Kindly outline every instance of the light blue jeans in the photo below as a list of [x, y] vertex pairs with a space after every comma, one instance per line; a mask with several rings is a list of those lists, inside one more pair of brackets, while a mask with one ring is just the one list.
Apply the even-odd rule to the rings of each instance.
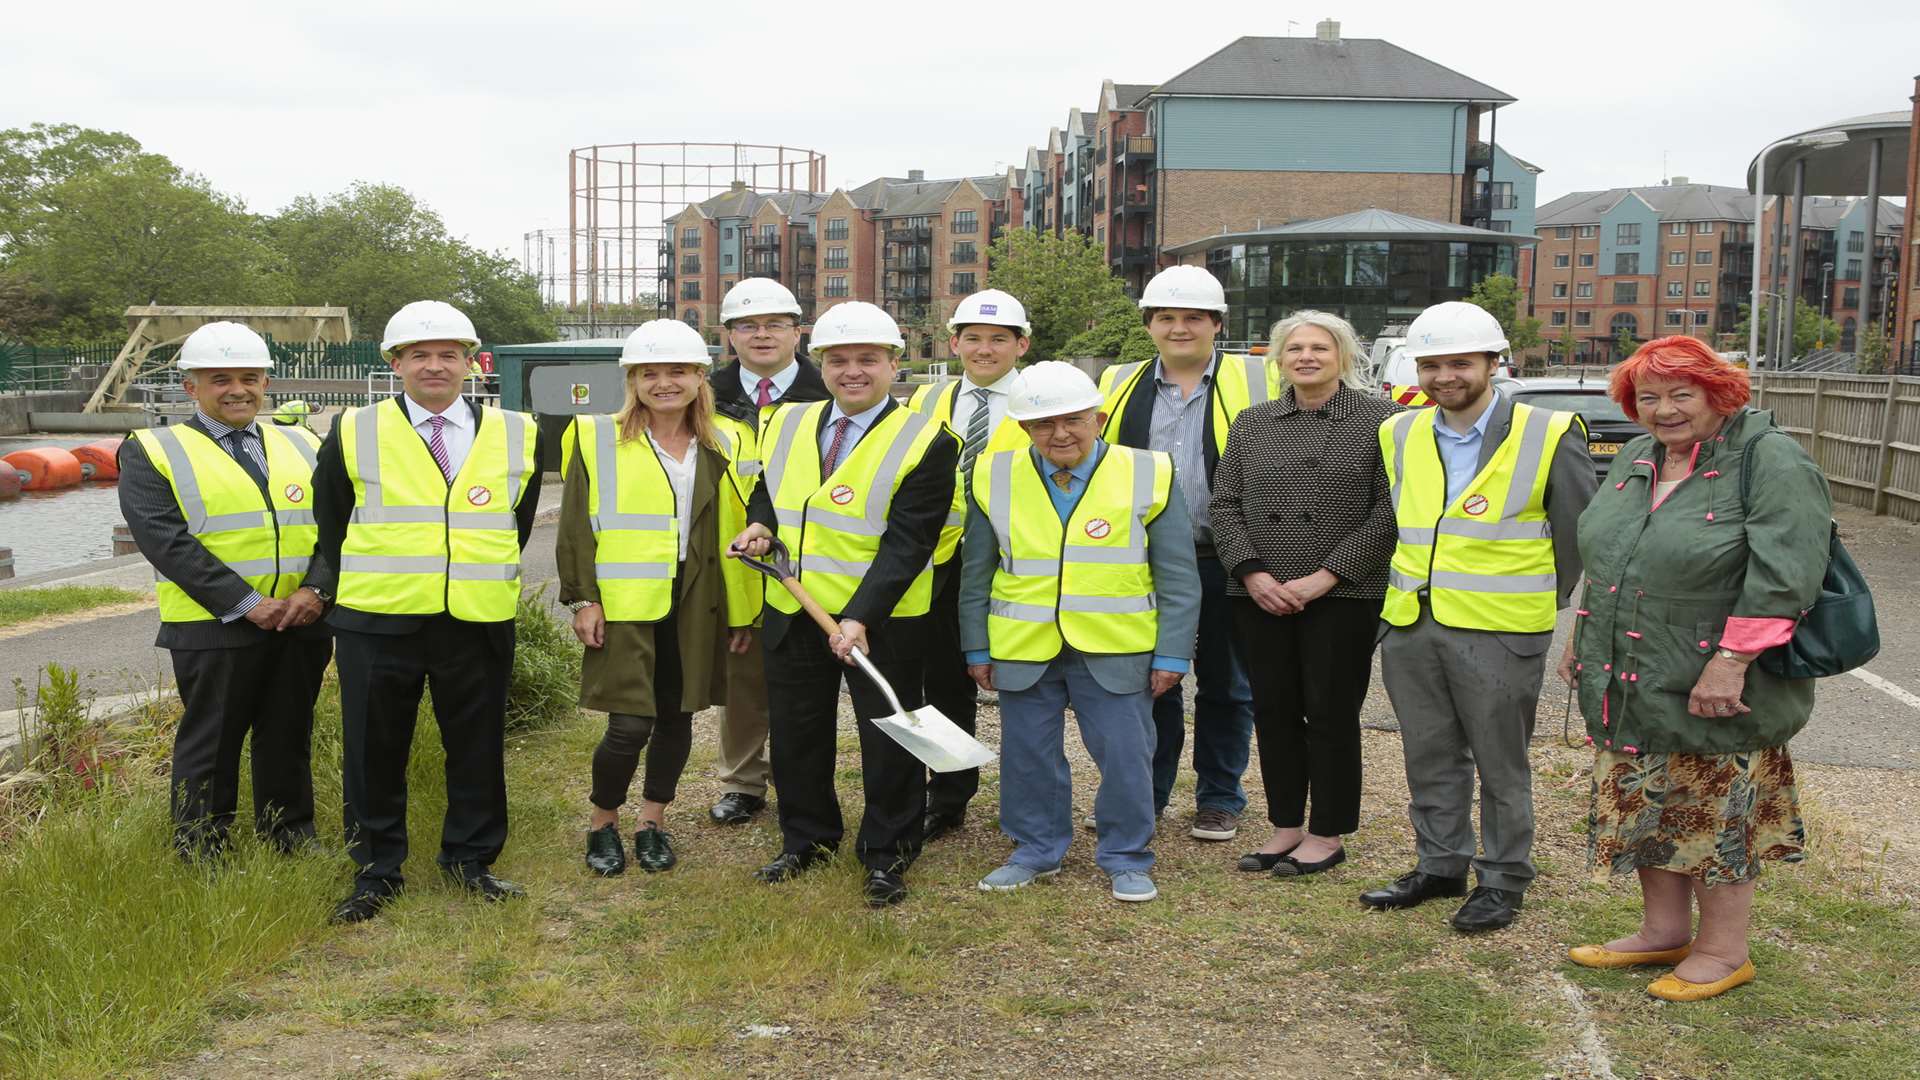
[[1102, 776], [1093, 808], [1098, 825], [1095, 863], [1109, 875], [1150, 868], [1155, 860], [1150, 847], [1155, 827], [1152, 768], [1155, 737], [1149, 692], [1116, 695], [1099, 686], [1079, 652], [1066, 647], [1030, 689], [1000, 692], [1002, 730], [1000, 819], [1003, 832], [1017, 845], [1009, 862], [1038, 872], [1059, 868], [1073, 837], [1072, 777], [1063, 744], [1066, 707], [1074, 707], [1082, 738]]

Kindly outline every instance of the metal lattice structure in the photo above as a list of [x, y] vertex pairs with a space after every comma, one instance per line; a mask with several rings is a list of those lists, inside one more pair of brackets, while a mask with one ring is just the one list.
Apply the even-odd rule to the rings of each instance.
[[645, 303], [657, 295], [659, 254], [665, 237], [663, 221], [686, 207], [730, 190], [737, 183], [760, 193], [825, 191], [827, 158], [816, 151], [782, 145], [696, 142], [631, 143], [586, 146], [569, 151], [569, 213], [567, 230], [538, 230], [524, 234], [523, 267], [538, 280], [545, 301], [579, 308]]

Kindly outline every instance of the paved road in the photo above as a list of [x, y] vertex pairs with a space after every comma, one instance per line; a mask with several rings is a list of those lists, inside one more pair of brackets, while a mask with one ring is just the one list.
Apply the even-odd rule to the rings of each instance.
[[[0, 641], [0, 730], [12, 727], [4, 713], [13, 708], [12, 681], [19, 677], [31, 688], [37, 673], [50, 661], [80, 669], [90, 689], [102, 697], [151, 690], [159, 680], [172, 681], [168, 654], [151, 646], [157, 625], [157, 612], [147, 611], [56, 627]], [[1920, 708], [1860, 678], [1843, 676], [1821, 683], [1814, 718], [1792, 745], [1796, 758], [1809, 762], [1908, 769], [1920, 768]], [[1920, 695], [1920, 527], [1841, 509], [1842, 536], [1874, 587], [1884, 649], [1867, 670], [1910, 695]], [[128, 556], [83, 572], [68, 571], [6, 583], [6, 588], [60, 581], [150, 587], [151, 574], [138, 556]], [[554, 579], [554, 525], [537, 526], [526, 556], [527, 578], [536, 583]], [[1551, 673], [1547, 676], [1537, 738], [1559, 738], [1566, 688]], [[1376, 676], [1364, 716], [1370, 726], [1393, 728], [1394, 717]], [[1571, 721], [1577, 737], [1582, 722], [1576, 712]], [[1561, 634], [1572, 616], [1563, 612]]]

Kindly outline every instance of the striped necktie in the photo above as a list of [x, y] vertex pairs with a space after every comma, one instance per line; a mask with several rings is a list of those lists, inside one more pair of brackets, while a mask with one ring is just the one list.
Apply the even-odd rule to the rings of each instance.
[[827, 452], [823, 460], [822, 471], [823, 478], [831, 474], [839, 463], [841, 455], [852, 420], [850, 417], [842, 417], [835, 422], [835, 431]]
[[989, 407], [990, 391], [985, 388], [977, 388], [970, 391], [975, 400], [975, 406], [970, 416], [964, 440], [960, 464], [963, 472], [971, 472], [976, 459], [983, 450], [987, 441], [989, 421]]
[[431, 429], [428, 441], [430, 450], [443, 476], [443, 480], [450, 482], [451, 478], [450, 457], [443, 436], [443, 431], [446, 421], [444, 416], [434, 415], [428, 420]]

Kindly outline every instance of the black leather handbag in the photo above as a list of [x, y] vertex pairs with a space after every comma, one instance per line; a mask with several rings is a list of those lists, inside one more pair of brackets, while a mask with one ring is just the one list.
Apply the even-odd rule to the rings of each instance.
[[[1803, 612], [1789, 641], [1762, 652], [1756, 661], [1762, 669], [1775, 676], [1787, 679], [1824, 678], [1838, 675], [1864, 665], [1876, 656], [1881, 646], [1870, 586], [1839, 538], [1837, 522], [1830, 522], [1828, 561], [1819, 596], [1811, 607]], [[1748, 440], [1742, 459], [1741, 493], [1743, 512], [1747, 505], [1752, 473], [1747, 463], [1754, 441], [1779, 429], [1771, 428]]]

